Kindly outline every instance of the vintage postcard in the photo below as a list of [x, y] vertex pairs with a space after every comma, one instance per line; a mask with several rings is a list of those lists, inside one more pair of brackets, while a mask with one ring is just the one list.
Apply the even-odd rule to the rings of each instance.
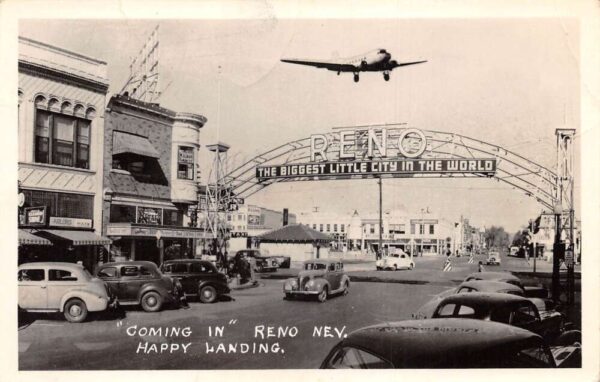
[[598, 64], [597, 45], [597, 2], [556, 2], [551, 9], [541, 1], [519, 9], [514, 1], [466, 9], [461, 1], [440, 9], [397, 2], [303, 4], [294, 2], [199, 2], [144, 4], [136, 2], [83, 3], [45, 15], [48, 4], [3, 3], [3, 72], [9, 79], [3, 87], [3, 121], [14, 139], [6, 141], [5, 165], [13, 171], [6, 179], [6, 218], [6, 313], [15, 311], [5, 329], [14, 346], [8, 347], [7, 368], [18, 379], [90, 377], [96, 379], [145, 375], [150, 377], [184, 371], [183, 378], [343, 378], [399, 378], [410, 373], [452, 379], [526, 376], [535, 380], [564, 373], [591, 381], [598, 371], [597, 287], [597, 150], [598, 79], [592, 63]]

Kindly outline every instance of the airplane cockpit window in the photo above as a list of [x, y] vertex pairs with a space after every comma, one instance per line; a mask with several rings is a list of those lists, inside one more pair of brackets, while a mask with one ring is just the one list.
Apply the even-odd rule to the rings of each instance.
[[384, 49], [383, 49], [379, 50], [380, 55], [381, 54], [384, 54], [388, 52]]

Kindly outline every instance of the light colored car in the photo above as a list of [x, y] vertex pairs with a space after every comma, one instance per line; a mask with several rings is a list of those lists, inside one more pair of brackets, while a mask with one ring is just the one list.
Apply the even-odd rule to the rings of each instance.
[[488, 255], [486, 262], [487, 265], [501, 265], [501, 260], [500, 256], [498, 252], [490, 252]]
[[397, 252], [387, 255], [389, 256], [384, 257], [376, 262], [377, 270], [381, 270], [392, 269], [390, 270], [407, 269], [412, 270], [415, 266], [413, 259], [409, 255], [404, 252]]
[[345, 274], [342, 261], [334, 260], [310, 260], [304, 262], [302, 271], [300, 271], [297, 278], [293, 278], [286, 280], [283, 289], [286, 299], [291, 299], [297, 296], [316, 296], [320, 302], [325, 302], [330, 295], [339, 293], [346, 294], [349, 292], [350, 282], [349, 277]]
[[80, 264], [56, 262], [23, 263], [18, 269], [18, 285], [19, 293], [18, 306], [20, 310], [27, 312], [62, 312], [69, 322], [81, 322], [85, 320], [89, 312], [105, 311], [112, 302], [108, 290], [104, 282], [91, 276]]

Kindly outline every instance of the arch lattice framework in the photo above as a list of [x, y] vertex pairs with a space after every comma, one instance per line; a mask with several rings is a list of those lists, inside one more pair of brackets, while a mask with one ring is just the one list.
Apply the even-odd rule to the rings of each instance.
[[[537, 201], [551, 211], [557, 198], [557, 175], [549, 169], [522, 156], [498, 146], [476, 139], [453, 133], [423, 130], [427, 138], [427, 147], [421, 158], [426, 159], [496, 159], [496, 172], [493, 178], [520, 190]], [[265, 152], [236, 167], [225, 175], [223, 181], [237, 198], [247, 198], [273, 183], [282, 182], [316, 180], [310, 177], [304, 177], [268, 180], [259, 182], [256, 176], [256, 166], [287, 165], [310, 162], [310, 137], [303, 139], [292, 141]], [[394, 175], [384, 174], [381, 178], [462, 178], [487, 177], [479, 174], [430, 174]], [[397, 138], [403, 129], [387, 127], [387, 135], [387, 160], [398, 156]], [[339, 160], [339, 135], [334, 131], [325, 134], [329, 143], [326, 153], [328, 161]], [[358, 148], [356, 152], [357, 160], [366, 159], [366, 146], [368, 129], [355, 128], [355, 135]], [[349, 176], [339, 176], [335, 179], [354, 179], [373, 178], [373, 175], [353, 175]]]

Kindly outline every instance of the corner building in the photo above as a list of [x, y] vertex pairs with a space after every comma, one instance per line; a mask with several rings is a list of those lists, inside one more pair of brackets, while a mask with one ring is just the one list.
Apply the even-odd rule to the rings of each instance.
[[198, 151], [200, 147], [200, 130], [206, 122], [206, 117], [197, 114], [180, 113], [161, 107], [157, 104], [139, 101], [122, 94], [110, 98], [106, 111], [104, 161], [104, 187], [103, 223], [105, 235], [114, 241], [110, 253], [110, 260], [148, 260], [159, 264], [169, 259], [195, 256], [195, 240], [208, 237], [204, 231], [196, 227], [196, 213], [199, 185], [198, 170]]
[[105, 62], [61, 48], [20, 36], [18, 67], [19, 80], [18, 101], [18, 190], [20, 196], [18, 243], [19, 263], [38, 261], [55, 261], [80, 262], [92, 272], [103, 253], [103, 247], [111, 243], [107, 238], [100, 236], [102, 225], [102, 186], [104, 131], [104, 111], [108, 87], [107, 66]]

